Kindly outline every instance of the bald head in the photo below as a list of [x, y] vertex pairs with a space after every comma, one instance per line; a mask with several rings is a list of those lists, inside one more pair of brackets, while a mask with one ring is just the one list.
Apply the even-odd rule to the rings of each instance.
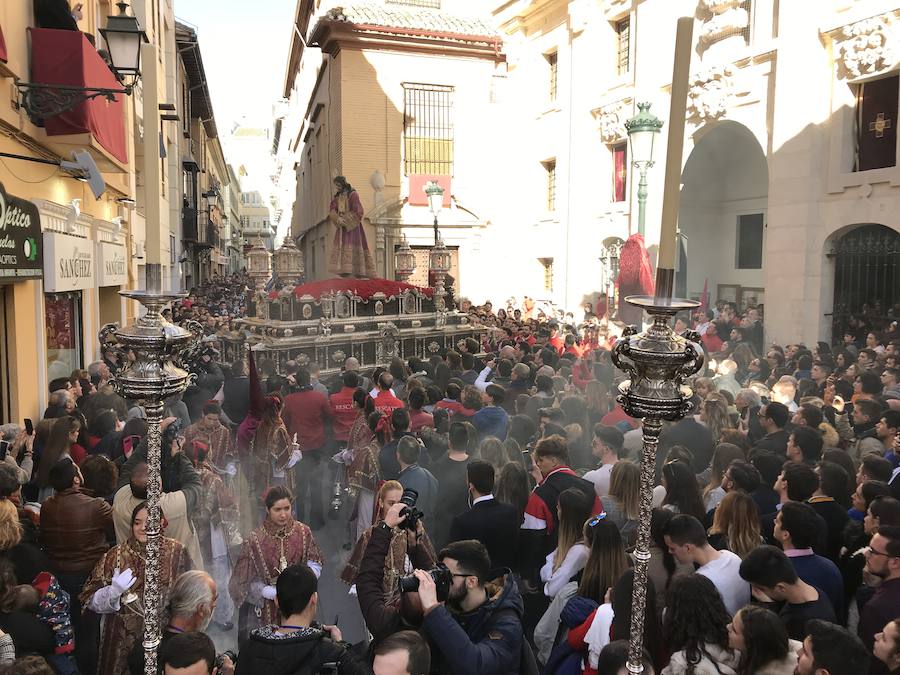
[[345, 371], [359, 371], [360, 367], [359, 361], [354, 357], [349, 357], [345, 360], [344, 367]]

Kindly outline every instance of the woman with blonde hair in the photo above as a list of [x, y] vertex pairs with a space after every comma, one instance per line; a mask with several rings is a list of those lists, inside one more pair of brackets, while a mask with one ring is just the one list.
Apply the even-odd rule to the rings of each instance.
[[595, 380], [590, 380], [587, 384], [585, 390], [585, 403], [587, 411], [587, 416], [591, 425], [592, 426], [600, 422], [603, 417], [610, 411], [610, 402], [609, 389], [606, 384]]
[[703, 401], [700, 408], [699, 421], [705, 424], [709, 429], [713, 439], [716, 443], [720, 442], [723, 432], [728, 429], [733, 428], [728, 412], [728, 404], [724, 397], [715, 392], [708, 395]]
[[716, 508], [713, 519], [713, 524], [708, 531], [710, 544], [718, 550], [728, 549], [743, 559], [748, 553], [763, 543], [760, 529], [758, 509], [753, 498], [743, 492], [735, 490], [727, 493]]
[[719, 443], [716, 447], [711, 462], [711, 467], [709, 471], [709, 481], [703, 491], [704, 508], [708, 512], [716, 507], [725, 495], [725, 491], [722, 487], [722, 482], [728, 467], [732, 461], [738, 460], [745, 461], [746, 457], [744, 451], [739, 447], [730, 443]]
[[577, 488], [569, 488], [560, 493], [557, 506], [559, 521], [557, 548], [547, 556], [545, 565], [540, 570], [541, 580], [544, 584], [544, 592], [547, 597], [553, 598], [571, 578], [582, 570], [588, 557], [589, 550], [583, 539], [583, 526], [591, 515], [595, 497], [593, 492], [589, 495]]
[[602, 498], [603, 506], [609, 520], [619, 527], [626, 549], [634, 546], [639, 518], [640, 502], [640, 470], [638, 465], [628, 460], [620, 460], [614, 464], [610, 476], [610, 486], [608, 495]]

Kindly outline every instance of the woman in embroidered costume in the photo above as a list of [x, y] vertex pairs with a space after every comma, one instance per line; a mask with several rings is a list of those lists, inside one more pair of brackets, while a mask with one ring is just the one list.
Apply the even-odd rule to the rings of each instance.
[[376, 276], [374, 261], [368, 247], [362, 219], [364, 214], [359, 194], [352, 187], [343, 176], [337, 176], [334, 180], [336, 192], [330, 204], [329, 219], [336, 227], [329, 267], [329, 273], [343, 277], [372, 278]]
[[239, 625], [238, 640], [239, 646], [243, 644], [250, 631], [262, 625], [274, 624], [278, 619], [278, 611], [274, 601], [276, 581], [280, 573], [290, 565], [307, 564], [317, 577], [322, 573], [323, 557], [310, 529], [307, 525], [294, 520], [292, 513], [292, 494], [284, 485], [278, 485], [271, 488], [264, 498], [267, 511], [266, 519], [260, 527], [253, 531], [244, 543], [229, 584], [229, 591], [239, 611]]
[[[383, 444], [374, 436], [374, 429], [382, 415], [374, 410], [374, 399], [361, 388], [354, 393], [354, 405], [358, 408], [359, 413], [352, 426], [348, 436], [348, 451], [352, 452], [352, 460], [347, 470], [348, 484], [352, 494], [357, 495], [354, 510], [356, 522], [356, 539], [372, 524], [374, 512], [375, 493], [378, 489], [380, 478], [378, 462], [378, 454]], [[373, 425], [368, 424], [371, 418]]]
[[[143, 634], [143, 602], [146, 562], [146, 532], [147, 504], [143, 502], [133, 509], [131, 521], [131, 535], [127, 541], [108, 550], [98, 562], [84, 586], [81, 596], [82, 605], [103, 616], [98, 673], [116, 675], [128, 672], [127, 658], [135, 643]], [[188, 553], [178, 541], [162, 536], [160, 543], [159, 585], [161, 598], [166, 599], [177, 576], [193, 567]]]
[[[386, 604], [398, 605], [400, 597], [398, 579], [412, 572], [413, 568], [410, 558], [410, 551], [420, 569], [430, 569], [434, 565], [436, 557], [432, 544], [420, 521], [416, 534], [401, 526], [393, 529], [388, 554], [385, 559], [384, 578], [384, 590]], [[370, 526], [362, 533], [340, 578], [350, 586], [355, 584], [357, 574], [374, 526]], [[397, 481], [392, 480], [384, 482], [378, 493], [378, 515], [377, 522], [381, 521], [384, 515], [390, 507], [399, 502], [404, 487]]]

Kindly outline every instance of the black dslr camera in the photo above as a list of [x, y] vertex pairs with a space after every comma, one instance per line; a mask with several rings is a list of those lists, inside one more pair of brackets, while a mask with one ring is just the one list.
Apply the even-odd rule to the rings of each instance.
[[[428, 571], [435, 583], [438, 601], [443, 601], [447, 600], [453, 576], [448, 567], [442, 563], [437, 563], [435, 567]], [[418, 591], [420, 580], [415, 576], [411, 574], [399, 578], [398, 583], [400, 592], [405, 593]]]
[[418, 491], [411, 489], [404, 489], [399, 502], [406, 506], [400, 512], [399, 516], [405, 516], [405, 520], [400, 525], [415, 532], [419, 520], [424, 516], [423, 512], [417, 509], [416, 505], [418, 497]]

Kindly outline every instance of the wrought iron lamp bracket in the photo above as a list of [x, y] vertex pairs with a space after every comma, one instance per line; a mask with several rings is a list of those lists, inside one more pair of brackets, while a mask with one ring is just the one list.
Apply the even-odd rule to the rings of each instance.
[[36, 123], [70, 111], [82, 103], [96, 98], [103, 97], [110, 101], [114, 101], [116, 95], [131, 95], [134, 85], [124, 85], [122, 89], [101, 88], [24, 82], [17, 79], [15, 85], [18, 91], [18, 107], [25, 110], [31, 120]]

